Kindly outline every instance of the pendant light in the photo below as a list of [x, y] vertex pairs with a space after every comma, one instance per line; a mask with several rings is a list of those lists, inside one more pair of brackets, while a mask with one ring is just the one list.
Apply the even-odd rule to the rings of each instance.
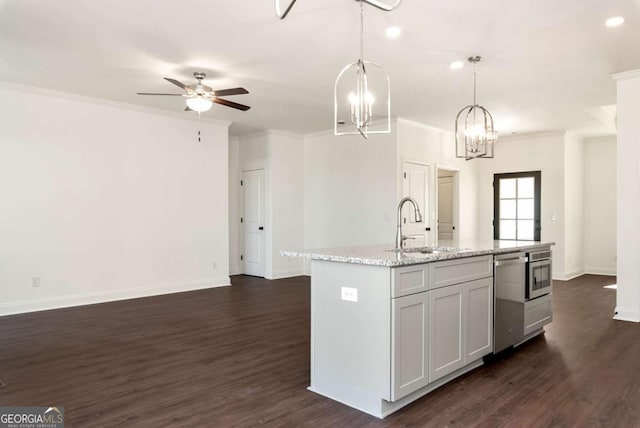
[[492, 116], [487, 109], [476, 103], [477, 64], [481, 61], [481, 56], [472, 56], [467, 59], [474, 65], [474, 75], [473, 104], [463, 108], [456, 116], [455, 129], [456, 157], [468, 160], [479, 158], [494, 158], [494, 144], [497, 140], [497, 133], [494, 128], [494, 124]]
[[[366, 140], [369, 134], [390, 133], [391, 129], [390, 100], [390, 80], [387, 74], [379, 64], [364, 60], [364, 0], [355, 0], [360, 2], [360, 55], [357, 61], [344, 67], [336, 79], [334, 90], [334, 135], [362, 135]], [[374, 115], [374, 111], [380, 115]]]

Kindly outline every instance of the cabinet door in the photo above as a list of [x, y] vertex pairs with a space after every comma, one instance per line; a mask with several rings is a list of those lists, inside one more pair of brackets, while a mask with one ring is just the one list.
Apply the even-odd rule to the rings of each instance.
[[465, 284], [466, 292], [466, 305], [467, 309], [465, 355], [465, 364], [471, 363], [492, 352], [493, 344], [493, 331], [492, 327], [493, 321], [493, 278], [486, 278], [479, 280], [470, 282]]
[[428, 313], [429, 308], [428, 291], [398, 298], [392, 300], [392, 358], [391, 401], [395, 401], [427, 385], [429, 381], [428, 370], [428, 324], [429, 320]]
[[429, 348], [430, 352], [429, 375], [429, 381], [432, 382], [464, 366], [464, 350], [463, 331], [465, 324], [465, 310], [464, 306], [465, 284], [458, 284], [429, 291], [430, 298], [429, 313], [430, 317], [429, 328]]

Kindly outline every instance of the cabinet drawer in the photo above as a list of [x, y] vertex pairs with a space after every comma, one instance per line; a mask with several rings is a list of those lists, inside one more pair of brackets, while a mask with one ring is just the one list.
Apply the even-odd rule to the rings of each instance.
[[428, 265], [424, 264], [417, 264], [419, 265], [414, 265], [396, 268], [393, 268], [391, 272], [391, 282], [392, 280], [391, 293], [393, 298], [414, 294], [420, 292], [427, 291], [429, 287], [429, 282]]
[[493, 255], [482, 256], [466, 258], [437, 262], [429, 264], [429, 276], [428, 281], [430, 285], [430, 289], [433, 289], [460, 283], [489, 277], [493, 275]]
[[525, 320], [524, 327], [524, 335], [531, 333], [549, 323], [552, 321], [552, 294], [546, 295], [525, 303], [525, 312], [524, 316]]

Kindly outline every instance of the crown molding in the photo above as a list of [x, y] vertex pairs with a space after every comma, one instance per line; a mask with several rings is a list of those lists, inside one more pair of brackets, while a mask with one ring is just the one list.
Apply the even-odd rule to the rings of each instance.
[[[126, 103], [81, 95], [77, 94], [14, 83], [5, 81], [0, 81], [0, 89], [12, 90], [19, 92], [24, 92], [56, 98], [60, 98], [78, 102], [104, 106], [119, 109], [151, 114], [189, 121], [198, 121], [198, 118], [188, 117], [183, 112], [179, 113], [166, 110], [143, 106]], [[199, 121], [211, 124], [228, 127], [232, 124], [228, 121], [201, 116]]]
[[440, 128], [425, 124], [408, 119], [398, 117], [397, 120], [398, 123], [404, 123], [409, 125], [415, 127], [427, 130], [439, 132], [446, 134], [450, 134], [453, 135], [453, 131], [450, 131]]
[[612, 74], [611, 77], [617, 82], [627, 80], [635, 78], [640, 78], [640, 69], [635, 69], [637, 70], [633, 70]]
[[296, 134], [291, 132], [274, 129], [269, 129], [263, 130], [241, 136], [236, 137], [241, 141], [263, 137], [267, 137], [272, 135], [276, 136], [280, 136], [290, 138], [302, 139], [306, 136], [302, 134]]

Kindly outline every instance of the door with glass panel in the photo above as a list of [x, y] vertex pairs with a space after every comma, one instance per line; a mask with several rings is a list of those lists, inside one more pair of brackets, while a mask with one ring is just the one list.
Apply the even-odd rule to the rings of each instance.
[[540, 225], [541, 199], [541, 171], [536, 171], [527, 172], [496, 174], [494, 176], [494, 239], [507, 240], [539, 241], [541, 229]]

